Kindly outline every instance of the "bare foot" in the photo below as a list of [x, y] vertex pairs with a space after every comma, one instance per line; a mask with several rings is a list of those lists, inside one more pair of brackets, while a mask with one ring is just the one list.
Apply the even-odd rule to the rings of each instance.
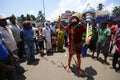
[[66, 66], [65, 70], [68, 72], [70, 72], [70, 67], [68, 66]]

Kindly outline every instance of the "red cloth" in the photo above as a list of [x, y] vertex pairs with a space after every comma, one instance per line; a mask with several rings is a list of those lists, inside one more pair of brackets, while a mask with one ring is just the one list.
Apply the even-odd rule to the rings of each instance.
[[[67, 28], [69, 33], [69, 49], [68, 47], [70, 53], [71, 51], [72, 50], [70, 49], [75, 48], [75, 53], [79, 54], [77, 53], [81, 54], [82, 50], [82, 45], [79, 44], [82, 42], [82, 37], [84, 32], [86, 32], [86, 26], [82, 26], [80, 27], [76, 27], [73, 33], [73, 29], [70, 27]], [[73, 41], [75, 46], [71, 45], [72, 36], [72, 34], [74, 38]]]
[[120, 38], [117, 38], [115, 41], [115, 43], [118, 49], [116, 49], [116, 53], [120, 54]]
[[110, 26], [109, 25], [109, 29], [112, 31], [115, 31], [116, 30], [116, 26], [114, 25]]
[[57, 36], [52, 36], [51, 39], [52, 44], [55, 45], [56, 45], [57, 38], [55, 37]]
[[116, 26], [114, 25], [109, 26], [107, 27], [111, 30], [111, 34], [110, 39], [112, 40], [114, 38], [114, 34], [116, 30]]

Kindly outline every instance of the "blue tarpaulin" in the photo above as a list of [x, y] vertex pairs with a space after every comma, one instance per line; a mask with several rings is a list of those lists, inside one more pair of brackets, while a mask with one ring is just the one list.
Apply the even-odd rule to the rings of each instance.
[[109, 19], [109, 15], [105, 15], [103, 16], [99, 16], [95, 17], [95, 21], [98, 22], [103, 21], [107, 21]]

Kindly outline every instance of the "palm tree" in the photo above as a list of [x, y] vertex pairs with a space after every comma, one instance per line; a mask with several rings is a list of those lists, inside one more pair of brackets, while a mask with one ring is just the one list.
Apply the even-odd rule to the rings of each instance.
[[26, 17], [27, 20], [31, 20], [31, 17], [28, 13]]
[[100, 11], [102, 10], [104, 5], [101, 3], [99, 3], [97, 9], [98, 7], [99, 12]]
[[22, 22], [22, 18], [21, 17], [17, 17], [17, 22], [20, 23]]
[[33, 15], [31, 15], [32, 22], [33, 21], [37, 20], [35, 19], [37, 18]]
[[26, 18], [22, 13], [21, 18], [23, 22], [24, 20], [25, 22]]
[[113, 9], [112, 14], [113, 12], [113, 15], [117, 17], [120, 16], [120, 6], [115, 6]]
[[37, 19], [40, 20], [45, 18], [41, 10], [40, 12], [39, 10], [38, 14]]

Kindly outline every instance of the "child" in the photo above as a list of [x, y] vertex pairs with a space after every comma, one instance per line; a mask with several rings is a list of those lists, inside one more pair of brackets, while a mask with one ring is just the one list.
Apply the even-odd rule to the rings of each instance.
[[55, 52], [56, 52], [56, 40], [57, 42], [56, 34], [54, 32], [51, 36], [52, 47], [52, 51]]
[[38, 45], [41, 51], [41, 56], [45, 55], [43, 54], [44, 52], [44, 37], [42, 32], [42, 28], [40, 28], [39, 31], [36, 32], [37, 35], [36, 36], [37, 42], [38, 40]]

